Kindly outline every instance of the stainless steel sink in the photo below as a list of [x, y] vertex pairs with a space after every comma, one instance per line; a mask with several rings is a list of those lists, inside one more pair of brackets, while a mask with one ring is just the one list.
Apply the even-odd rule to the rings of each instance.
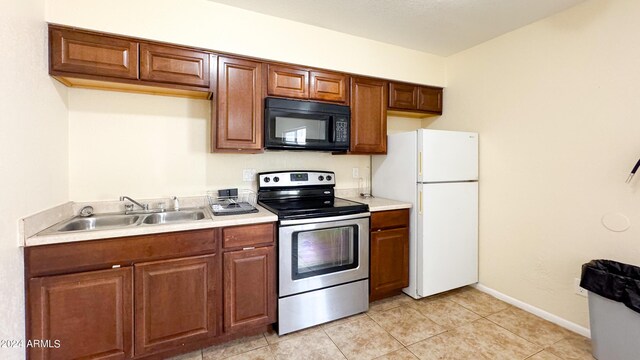
[[97, 214], [87, 217], [75, 217], [71, 219], [55, 225], [41, 232], [41, 234], [53, 234], [63, 232], [88, 231], [95, 230], [113, 229], [140, 226], [164, 224], [180, 222], [199, 221], [207, 218], [204, 209], [195, 208], [193, 209], [185, 209], [178, 211], [169, 211], [157, 213], [125, 214]]
[[54, 230], [60, 232], [95, 230], [95, 229], [110, 228], [124, 227], [136, 225], [140, 218], [140, 215], [96, 215], [89, 217], [76, 217], [62, 224]]
[[172, 211], [147, 215], [142, 222], [144, 224], [162, 224], [176, 222], [192, 221], [196, 221], [204, 219], [205, 217], [204, 211], [200, 210], [192, 210], [190, 211], [184, 210], [180, 211]]

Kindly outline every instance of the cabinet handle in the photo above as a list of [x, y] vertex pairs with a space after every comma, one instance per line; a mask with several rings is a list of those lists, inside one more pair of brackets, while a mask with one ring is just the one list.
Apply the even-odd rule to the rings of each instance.
[[251, 250], [255, 249], [255, 247], [245, 247], [241, 250]]

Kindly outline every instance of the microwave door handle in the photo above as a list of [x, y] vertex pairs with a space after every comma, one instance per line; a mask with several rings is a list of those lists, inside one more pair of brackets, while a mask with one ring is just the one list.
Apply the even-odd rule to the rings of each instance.
[[331, 142], [335, 144], [337, 140], [336, 137], [337, 136], [336, 131], [336, 120], [335, 116], [331, 115], [333, 116], [329, 116], [329, 120], [328, 125], [329, 127], [330, 137], [332, 140]]

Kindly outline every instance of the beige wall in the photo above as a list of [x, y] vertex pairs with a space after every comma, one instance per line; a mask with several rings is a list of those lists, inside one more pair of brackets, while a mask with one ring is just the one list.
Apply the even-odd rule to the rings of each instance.
[[47, 4], [47, 21], [57, 23], [175, 43], [195, 46], [222, 51], [368, 75], [441, 86], [445, 85], [446, 71], [445, 58], [296, 22], [244, 10], [206, 0], [140, 0], [136, 1], [122, 0], [98, 1], [70, 0], [49, 0]]
[[[6, 51], [0, 57], [0, 116], [2, 123], [0, 134], [0, 187], [2, 194], [0, 211], [0, 339], [7, 340], [12, 339], [19, 340], [24, 338], [24, 295], [22, 251], [19, 247], [18, 220], [22, 217], [66, 201], [68, 185], [67, 111], [66, 106], [67, 89], [47, 76], [46, 39], [46, 29], [44, 21], [44, 1], [0, 0], [0, 43]], [[24, 348], [9, 349], [1, 347], [0, 354], [1, 359], [24, 359]]]
[[[445, 115], [431, 124], [432, 128], [478, 131], [480, 135], [480, 281], [485, 285], [583, 326], [588, 326], [587, 300], [574, 294], [573, 281], [580, 273], [580, 265], [594, 258], [609, 258], [640, 265], [640, 183], [624, 184], [625, 178], [640, 155], [640, 131], [638, 91], [640, 80], [640, 49], [638, 45], [640, 1], [589, 1], [581, 5], [453, 56], [448, 60], [449, 72], [445, 100]], [[618, 212], [628, 217], [633, 225], [625, 232], [611, 232], [600, 223], [604, 214]]]
[[297, 169], [334, 170], [336, 174], [338, 188], [356, 188], [359, 184], [352, 177], [352, 168], [357, 166], [362, 174], [369, 173], [369, 156], [335, 156], [328, 153], [313, 152], [309, 153], [272, 151], [261, 154], [209, 154], [210, 101], [81, 89], [69, 89], [70, 198], [74, 200], [100, 200], [115, 199], [122, 194], [134, 197], [151, 197], [197, 195], [209, 190], [227, 187], [255, 188], [255, 183], [242, 181], [242, 169], [254, 169], [258, 171]]

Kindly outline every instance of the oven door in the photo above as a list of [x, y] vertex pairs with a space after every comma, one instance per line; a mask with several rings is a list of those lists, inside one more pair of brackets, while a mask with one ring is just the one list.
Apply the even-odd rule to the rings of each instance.
[[369, 213], [365, 215], [361, 214], [325, 218], [307, 219], [305, 224], [285, 225], [286, 221], [282, 221], [279, 231], [279, 296], [282, 297], [304, 292], [328, 287], [368, 278], [369, 266]]

